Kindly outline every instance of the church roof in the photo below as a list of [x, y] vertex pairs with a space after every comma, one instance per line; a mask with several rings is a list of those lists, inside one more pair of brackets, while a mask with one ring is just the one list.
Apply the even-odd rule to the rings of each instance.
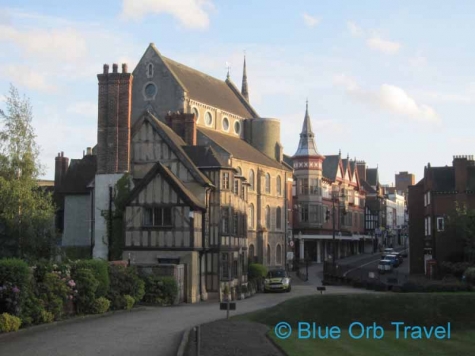
[[96, 172], [97, 166], [97, 156], [93, 155], [87, 155], [80, 159], [73, 159], [72, 158], [64, 179], [58, 191], [59, 193], [64, 194], [88, 194], [89, 190], [87, 187], [92, 180], [94, 180]]
[[197, 129], [199, 133], [205, 136], [217, 145], [229, 153], [235, 158], [279, 169], [290, 170], [287, 166], [270, 158], [258, 150], [242, 139], [219, 133], [219, 132], [209, 129], [198, 127]]
[[244, 118], [255, 118], [259, 117], [255, 110], [254, 110], [233, 84], [230, 79], [223, 81], [177, 62], [167, 57], [161, 56], [165, 64], [175, 76], [180, 84], [191, 99], [201, 102], [234, 114]]
[[184, 146], [183, 148], [184, 150], [197, 167], [201, 169], [206, 168], [232, 168], [211, 146]]
[[300, 134], [300, 138], [299, 145], [294, 157], [301, 156], [321, 156], [318, 151], [315, 143], [314, 136], [311, 125], [311, 120], [309, 116], [308, 109], [308, 100], [306, 106], [306, 111], [303, 124], [302, 130]]

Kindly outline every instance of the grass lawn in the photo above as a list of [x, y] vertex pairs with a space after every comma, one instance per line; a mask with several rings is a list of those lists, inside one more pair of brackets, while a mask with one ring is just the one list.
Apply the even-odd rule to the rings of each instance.
[[475, 345], [475, 331], [461, 331], [453, 332], [450, 340], [412, 340], [396, 339], [394, 331], [386, 331], [384, 338], [380, 340], [368, 339], [363, 339], [355, 340], [350, 338], [346, 330], [342, 330], [342, 338], [335, 340], [298, 339], [296, 335], [292, 335], [289, 339], [281, 340], [275, 336], [273, 330], [268, 335], [290, 356], [340, 356], [344, 355], [353, 356], [386, 356], [393, 355], [398, 356], [407, 355], [414, 356], [418, 355], [437, 356], [443, 356], [470, 355], [474, 353]]

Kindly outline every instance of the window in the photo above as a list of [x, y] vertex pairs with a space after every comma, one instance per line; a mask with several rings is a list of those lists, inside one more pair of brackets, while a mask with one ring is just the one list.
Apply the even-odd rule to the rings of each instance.
[[431, 235], [432, 231], [431, 230], [431, 216], [429, 216], [428, 219], [428, 235]]
[[251, 229], [255, 228], [254, 227], [254, 205], [252, 204], [251, 203], [249, 207], [248, 218], [248, 224]]
[[222, 270], [221, 268], [222, 274], [222, 279], [225, 280], [229, 280], [230, 276], [229, 275], [229, 256], [227, 253], [223, 253], [221, 259], [221, 264]]
[[239, 121], [235, 121], [234, 126], [234, 130], [235, 134], [238, 134], [239, 135], [241, 131], [241, 125]]
[[249, 247], [249, 249], [248, 256], [252, 263], [254, 260], [254, 246], [252, 243]]
[[424, 207], [427, 206], [427, 193], [425, 193], [424, 196]]
[[425, 236], [429, 235], [428, 234], [428, 219], [427, 216], [424, 220], [425, 224]]
[[227, 208], [223, 208], [222, 213], [222, 232], [225, 234], [229, 233], [229, 209]]
[[280, 176], [277, 176], [276, 188], [277, 190], [277, 195], [282, 195], [281, 178]]
[[277, 265], [281, 265], [282, 263], [282, 248], [280, 244], [279, 243], [276, 247], [276, 263]]
[[437, 220], [437, 231], [444, 231], [444, 218], [442, 217], [438, 217]]
[[234, 179], [234, 181], [233, 190], [234, 194], [239, 195], [239, 181], [238, 179]]
[[267, 265], [270, 265], [271, 263], [271, 251], [269, 243], [267, 246], [267, 257], [266, 255], [267, 259]]
[[246, 200], [245, 191], [245, 186], [243, 183], [241, 186], [241, 198], [244, 200]]
[[237, 260], [233, 260], [232, 271], [232, 277], [234, 278], [238, 278], [238, 262]]
[[430, 192], [427, 192], [427, 205], [430, 205]]
[[230, 185], [230, 176], [228, 172], [224, 172], [222, 176], [222, 189], [229, 189]]
[[211, 126], [213, 123], [213, 118], [211, 113], [210, 112], [206, 112], [205, 119], [205, 123], [207, 126]]
[[322, 195], [322, 190], [321, 185], [319, 179], [315, 178], [312, 178], [311, 180], [310, 178], [309, 194], [314, 195]]
[[303, 205], [300, 210], [300, 214], [301, 222], [308, 222], [309, 217], [308, 214], [308, 207], [307, 205]]
[[267, 173], [265, 177], [265, 192], [268, 194], [270, 194], [271, 188], [271, 178], [269, 173]]
[[150, 83], [146, 85], [144, 90], [147, 98], [153, 98], [156, 93], [156, 86], [152, 83]]
[[227, 132], [228, 130], [229, 132], [229, 120], [226, 116], [225, 118], [224, 116], [222, 124], [223, 128], [223, 130]]
[[172, 208], [145, 208], [144, 213], [144, 226], [168, 227], [172, 227]]
[[309, 189], [308, 182], [309, 184], [308, 178], [304, 178], [299, 180], [299, 190], [300, 194], [304, 195], [308, 194]]
[[269, 206], [266, 206], [265, 211], [265, 218], [266, 226], [269, 230], [271, 226], [270, 227], [271, 223], [270, 208]]
[[254, 171], [251, 169], [249, 172], [249, 182], [250, 186], [249, 188], [250, 190], [254, 191]]
[[151, 64], [148, 64], [147, 69], [147, 76], [148, 78], [152, 78], [153, 76], [153, 64], [149, 63]]
[[277, 229], [281, 229], [282, 227], [282, 212], [280, 207], [277, 207], [276, 212], [276, 227]]
[[233, 231], [234, 235], [238, 235], [239, 220], [239, 216], [237, 212], [236, 211], [233, 215]]
[[242, 176], [242, 171], [241, 167], [237, 167], [236, 169], [237, 171], [237, 175]]
[[195, 117], [197, 123], [199, 119], [199, 112], [197, 108], [195, 107], [193, 107], [192, 109], [192, 113], [196, 116]]

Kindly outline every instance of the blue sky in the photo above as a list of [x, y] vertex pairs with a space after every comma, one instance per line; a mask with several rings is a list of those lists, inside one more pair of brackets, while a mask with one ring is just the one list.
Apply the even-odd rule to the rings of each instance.
[[279, 1], [143, 0], [62, 2], [58, 1], [2, 1], [0, 5], [0, 94], [6, 95], [10, 82], [31, 99], [34, 111], [34, 124], [42, 151], [41, 158], [46, 168], [45, 178], [54, 178], [54, 156], [61, 150], [70, 158], [80, 158], [84, 149], [96, 143], [97, 103], [97, 75], [102, 69], [102, 64], [127, 62], [133, 69], [151, 41], [166, 56], [222, 79], [226, 76], [225, 62], [231, 63], [231, 77], [240, 88], [243, 51], [247, 56], [250, 101], [262, 117], [275, 117], [281, 119], [283, 145], [286, 153], [291, 155], [296, 151], [307, 98], [318, 148], [322, 154], [337, 154], [341, 148], [342, 155], [366, 161], [370, 167], [379, 166], [381, 183], [393, 183], [395, 171], [410, 171], [420, 180], [425, 165], [451, 165], [452, 155], [473, 154], [475, 91], [475, 48], [471, 37], [475, 20], [475, 2], [419, 1]]

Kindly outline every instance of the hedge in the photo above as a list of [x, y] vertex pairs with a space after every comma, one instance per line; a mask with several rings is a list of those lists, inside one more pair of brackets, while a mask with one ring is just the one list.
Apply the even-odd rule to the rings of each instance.
[[96, 280], [99, 282], [96, 292], [96, 298], [104, 297], [108, 294], [110, 286], [109, 269], [108, 271], [109, 266], [107, 261], [95, 259], [93, 260], [83, 260], [76, 262], [76, 269], [88, 269], [92, 271]]
[[262, 278], [265, 278], [267, 274], [267, 268], [261, 264], [250, 264], [248, 268], [248, 274], [249, 280], [254, 280]]

